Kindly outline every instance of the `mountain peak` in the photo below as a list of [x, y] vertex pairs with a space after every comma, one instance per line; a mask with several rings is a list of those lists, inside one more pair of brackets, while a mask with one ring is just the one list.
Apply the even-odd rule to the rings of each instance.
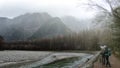
[[[53, 17], [48, 14], [49, 13], [43, 12], [45, 13], [27, 13], [16, 17], [10, 20], [6, 21], [4, 21], [0, 20], [1, 24], [6, 22], [9, 23], [7, 22], [11, 23], [11, 24], [7, 26], [5, 24], [5, 27], [0, 27], [1, 28], [0, 32], [1, 32], [0, 35], [2, 34], [2, 36], [3, 34], [5, 38], [10, 41], [13, 40], [27, 40], [28, 38], [31, 39], [36, 39], [45, 38], [54, 37], [60, 35], [64, 35], [70, 33], [70, 31], [67, 27], [62, 21], [59, 17]], [[0, 18], [1, 19], [7, 19], [5, 18]], [[6, 29], [4, 28], [8, 27], [10, 27]], [[4, 30], [5, 32], [2, 31], [4, 29], [5, 29], [6, 30]]]

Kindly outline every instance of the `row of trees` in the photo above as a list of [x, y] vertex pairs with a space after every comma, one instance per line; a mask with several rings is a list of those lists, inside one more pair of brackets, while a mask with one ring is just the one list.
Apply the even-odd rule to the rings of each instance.
[[4, 39], [1, 35], [0, 38], [0, 50], [4, 49], [2, 48], [4, 43]]
[[99, 50], [99, 44], [98, 46], [99, 40], [99, 38], [97, 36], [95, 31], [91, 30], [87, 30], [82, 32], [75, 34], [77, 33], [66, 36], [59, 36], [54, 38], [48, 39], [37, 40], [31, 41], [25, 41], [13, 42], [5, 43], [3, 47], [4, 49], [15, 50]]

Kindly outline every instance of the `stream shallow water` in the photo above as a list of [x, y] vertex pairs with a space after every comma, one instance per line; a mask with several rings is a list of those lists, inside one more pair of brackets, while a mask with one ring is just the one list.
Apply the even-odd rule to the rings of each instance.
[[41, 66], [33, 67], [34, 68], [71, 68], [69, 67], [73, 65], [74, 64], [76, 64], [74, 63], [78, 61], [82, 58], [78, 57], [71, 57], [73, 58], [68, 58], [60, 60], [55, 61], [51, 63], [42, 65]]
[[21, 68], [79, 68], [80, 63], [81, 64], [84, 64], [88, 59], [89, 57], [89, 59], [94, 56], [92, 54], [78, 53], [56, 53], [54, 54], [53, 54], [41, 60], [31, 64], [20, 67]]
[[63, 52], [54, 52], [56, 53], [51, 53], [51, 54], [45, 57], [42, 58], [44, 59], [38, 60], [40, 59], [31, 62], [23, 63], [19, 64], [7, 65], [1, 68], [80, 68], [78, 67], [80, 64], [84, 64], [88, 59], [89, 58], [93, 57], [95, 55], [84, 53], [77, 53]]

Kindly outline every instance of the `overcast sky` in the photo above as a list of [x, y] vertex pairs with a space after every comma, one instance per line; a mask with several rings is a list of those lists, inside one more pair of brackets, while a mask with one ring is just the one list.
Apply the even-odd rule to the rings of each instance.
[[79, 6], [79, 5], [84, 2], [88, 2], [84, 0], [0, 0], [0, 17], [8, 17], [10, 18], [23, 14], [30, 12], [28, 13], [35, 12], [47, 12], [53, 16], [58, 16], [60, 17], [66, 15], [70, 15], [80, 18], [90, 18], [94, 16], [95, 15], [95, 11], [91, 10], [87, 10], [86, 8], [82, 6], [83, 7]]

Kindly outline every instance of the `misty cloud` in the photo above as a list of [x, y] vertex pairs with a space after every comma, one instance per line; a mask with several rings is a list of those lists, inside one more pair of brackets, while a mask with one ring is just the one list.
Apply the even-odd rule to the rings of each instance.
[[80, 3], [78, 2], [82, 2], [79, 0], [0, 0], [0, 16], [7, 17], [13, 17], [30, 12], [47, 12], [53, 16], [56, 16], [61, 17], [67, 15], [75, 16], [76, 17], [85, 19], [83, 18], [90, 18], [94, 16], [95, 12], [96, 11], [89, 11], [82, 7], [78, 7], [76, 6]]

